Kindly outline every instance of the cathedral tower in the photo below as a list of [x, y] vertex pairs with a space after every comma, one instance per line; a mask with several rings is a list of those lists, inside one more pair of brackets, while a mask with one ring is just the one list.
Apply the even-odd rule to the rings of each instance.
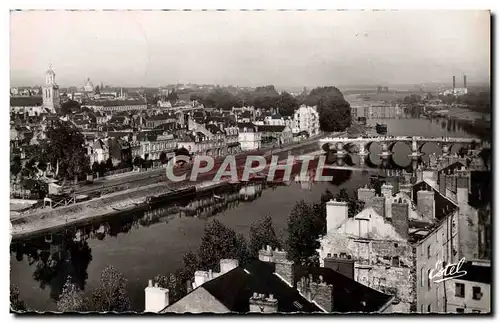
[[59, 88], [55, 81], [55, 73], [52, 69], [50, 64], [49, 68], [46, 72], [45, 86], [43, 88], [43, 107], [47, 109], [53, 113], [57, 113], [60, 109]]

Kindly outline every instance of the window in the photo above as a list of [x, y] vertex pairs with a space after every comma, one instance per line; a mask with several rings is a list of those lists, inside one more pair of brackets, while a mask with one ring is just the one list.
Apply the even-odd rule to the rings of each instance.
[[424, 306], [422, 303], [421, 308], [421, 313], [425, 312], [424, 311]]
[[430, 259], [431, 255], [431, 247], [429, 244], [427, 247], [427, 258]]
[[459, 313], [464, 313], [464, 308], [456, 308], [456, 312]]
[[[421, 275], [421, 287], [424, 287], [425, 278], [424, 273], [424, 269], [422, 266], [420, 273], [421, 271], [420, 277]], [[423, 310], [422, 311], [423, 313]]]
[[430, 276], [431, 269], [428, 269], [427, 274], [427, 286], [428, 290], [430, 290], [431, 284], [431, 279], [429, 278]]
[[399, 262], [399, 258], [398, 256], [394, 256], [393, 258], [392, 256], [392, 266], [398, 266], [398, 268], [400, 264]]
[[474, 286], [472, 289], [473, 297], [472, 295], [473, 300], [480, 300], [482, 297], [481, 288], [477, 286]]
[[431, 305], [430, 303], [427, 307], [427, 312], [429, 312], [430, 314], [431, 310]]
[[465, 294], [465, 285], [462, 283], [455, 283], [455, 296], [458, 297], [464, 298]]

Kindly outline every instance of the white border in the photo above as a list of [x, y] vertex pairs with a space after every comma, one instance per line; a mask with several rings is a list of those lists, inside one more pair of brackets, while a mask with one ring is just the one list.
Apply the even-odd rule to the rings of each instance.
[[[299, 9], [432, 9], [489, 9], [498, 14], [499, 0], [485, 0], [465, 1], [451, 0], [437, 1], [403, 1], [399, 0], [393, 1], [357, 1], [353, 0], [325, 1], [296, 1], [292, 0], [272, 1], [267, 0], [239, 1], [195, 1], [191, 0], [175, 1], [152, 1], [148, 0], [136, 1], [114, 1], [91, 0], [75, 2], [59, 1], [21, 1], [3, 0], [1, 5], [2, 9], [0, 14], [2, 22], [2, 43], [3, 47], [1, 52], [3, 65], [1, 100], [4, 104], [2, 109], [4, 126], [0, 127], [2, 134], [2, 151], [9, 152], [8, 133], [8, 88], [10, 83], [9, 76], [9, 14], [8, 9], [64, 9], [68, 8], [75, 9], [141, 9], [145, 8], [154, 9], [183, 9], [187, 8], [196, 9], [282, 9], [288, 8]], [[9, 162], [7, 152], [1, 159], [2, 169], [0, 185], [2, 189], [1, 195], [4, 220], [3, 250], [8, 250], [9, 239], [8, 200], [9, 180], [8, 176]], [[13, 320], [13, 316], [8, 314], [9, 294], [9, 256], [5, 255], [1, 258], [3, 279], [0, 280], [3, 311], [1, 311], [2, 319]], [[374, 317], [352, 317], [357, 320], [368, 321]], [[495, 302], [494, 307], [498, 312], [499, 297], [494, 297]], [[495, 233], [498, 233], [498, 217], [495, 221]], [[499, 125], [498, 112], [495, 112], [495, 123]], [[498, 84], [494, 87], [493, 93], [498, 93]], [[301, 320], [313, 320], [314, 318], [300, 317]], [[498, 250], [494, 247], [496, 259], [498, 259]], [[398, 316], [393, 319], [402, 320], [406, 318]], [[107, 317], [107, 320], [117, 320], [117, 318]], [[193, 321], [199, 319], [192, 317], [188, 319]], [[92, 318], [102, 322], [103, 318]], [[460, 318], [464, 320], [471, 320], [475, 318]], [[498, 176], [495, 176], [495, 184], [498, 184], [497, 180]], [[452, 317], [438, 318], [448, 320]], [[62, 321], [70, 321], [70, 318], [66, 318]], [[344, 319], [336, 316], [335, 320]], [[496, 135], [494, 143], [499, 140]], [[29, 322], [35, 318], [25, 319]], [[422, 316], [423, 319], [433, 319]], [[282, 317], [281, 319], [290, 319], [287, 317]], [[210, 319], [217, 319], [215, 316]], [[494, 268], [496, 273], [498, 268]], [[230, 318], [234, 320], [239, 318]], [[276, 317], [272, 319], [280, 319]]]

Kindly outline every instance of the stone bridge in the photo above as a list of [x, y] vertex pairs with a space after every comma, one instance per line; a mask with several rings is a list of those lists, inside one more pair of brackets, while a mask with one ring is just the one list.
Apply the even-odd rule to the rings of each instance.
[[369, 153], [369, 147], [373, 142], [381, 143], [382, 147], [382, 151], [379, 157], [386, 158], [392, 155], [392, 148], [396, 142], [406, 142], [411, 148], [412, 154], [408, 155], [414, 159], [418, 159], [422, 155], [421, 150], [424, 144], [429, 142], [433, 142], [440, 146], [444, 156], [448, 155], [452, 146], [456, 144], [470, 144], [474, 142], [481, 145], [480, 139], [468, 138], [442, 137], [405, 136], [376, 136], [372, 137], [360, 137], [356, 138], [342, 137], [327, 137], [319, 140], [320, 149], [322, 149], [326, 143], [330, 149], [336, 150], [337, 157], [342, 157], [349, 153], [345, 148], [349, 146], [355, 145], [357, 153], [360, 157], [366, 157]]

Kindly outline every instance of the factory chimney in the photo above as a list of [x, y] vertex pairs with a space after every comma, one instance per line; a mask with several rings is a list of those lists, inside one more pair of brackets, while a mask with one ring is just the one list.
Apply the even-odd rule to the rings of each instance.
[[455, 87], [455, 76], [453, 76], [453, 86], [452, 87], [454, 93]]
[[466, 90], [467, 86], [466, 75], [463, 76], [464, 87]]

